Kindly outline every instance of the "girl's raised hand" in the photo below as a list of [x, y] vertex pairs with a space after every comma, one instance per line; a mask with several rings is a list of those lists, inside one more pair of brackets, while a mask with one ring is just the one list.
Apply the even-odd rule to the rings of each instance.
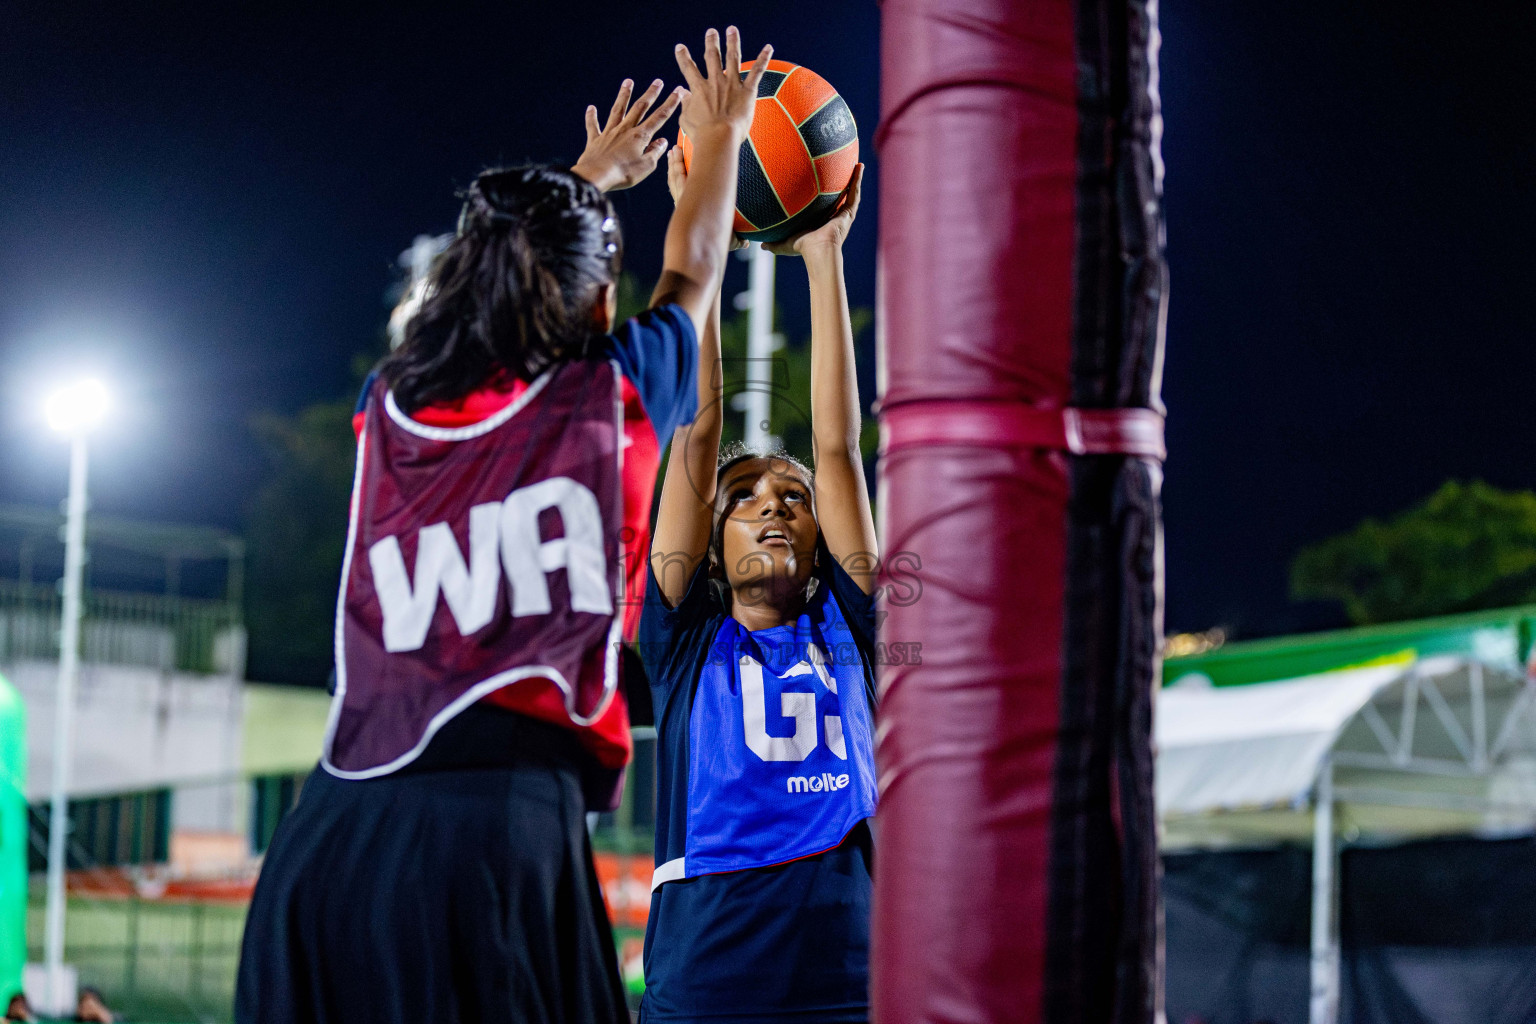
[[864, 166], [861, 162], [856, 168], [831, 218], [823, 225], [775, 243], [765, 243], [764, 248], [778, 255], [805, 255], [808, 251], [818, 248], [829, 249], [841, 247], [856, 217], [859, 204]]
[[687, 180], [687, 174], [682, 156], [681, 146], [671, 148], [667, 155], [668, 164], [666, 177], [668, 189], [675, 205], [680, 199]]
[[696, 138], [710, 131], [725, 129], [734, 133], [737, 142], [746, 137], [751, 127], [759, 83], [771, 59], [772, 46], [765, 46], [744, 79], [741, 74], [741, 49], [739, 31], [732, 25], [725, 32], [725, 53], [721, 54], [719, 33], [712, 28], [706, 32], [704, 53], [705, 69], [701, 71], [684, 44], [679, 43], [675, 51], [677, 61], [686, 81], [687, 91], [683, 101], [681, 124], [683, 131]]
[[[675, 146], [667, 152], [667, 185], [675, 204], [679, 201], [687, 180], [687, 174], [680, 146]], [[745, 248], [749, 243], [733, 233], [730, 249], [735, 250]]]
[[683, 90], [680, 86], [647, 116], [664, 86], [661, 80], [654, 81], [631, 107], [632, 81], [627, 79], [622, 84], [605, 124], [599, 125], [597, 107], [589, 106], [585, 113], [587, 141], [585, 149], [572, 170], [606, 192], [631, 187], [650, 176], [667, 147], [666, 139], [656, 135], [681, 102]]

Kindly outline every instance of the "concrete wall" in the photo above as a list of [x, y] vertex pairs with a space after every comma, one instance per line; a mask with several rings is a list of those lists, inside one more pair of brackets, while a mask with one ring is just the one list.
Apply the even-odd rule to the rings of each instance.
[[[170, 787], [177, 789], [173, 828], [224, 831], [243, 829], [243, 797], [234, 781], [240, 776], [243, 704], [242, 684], [232, 677], [186, 674], [132, 666], [83, 664], [76, 696], [69, 792], [73, 796], [94, 796]], [[22, 696], [28, 710], [28, 774], [25, 790], [30, 803], [48, 799], [51, 783], [57, 664], [52, 661], [16, 661], [0, 667]]]
[[[234, 865], [249, 855], [251, 776], [308, 773], [319, 758], [331, 698], [323, 690], [247, 683], [230, 676], [181, 673], [146, 667], [83, 663], [75, 703], [69, 795], [84, 798], [167, 788], [172, 789], [172, 862], [186, 869]], [[57, 663], [52, 660], [0, 660], [0, 671], [15, 687], [27, 708], [26, 800], [35, 804], [49, 799], [53, 764]]]

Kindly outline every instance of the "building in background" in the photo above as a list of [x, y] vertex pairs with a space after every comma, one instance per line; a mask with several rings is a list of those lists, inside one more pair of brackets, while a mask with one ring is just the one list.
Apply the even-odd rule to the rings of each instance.
[[[242, 602], [245, 551], [242, 539], [225, 531], [91, 516], [88, 522], [88, 562], [70, 792], [66, 960], [78, 969], [80, 982], [103, 989], [114, 1007], [137, 1019], [220, 1021], [229, 1019], [241, 929], [264, 851], [318, 760], [331, 700], [325, 688], [268, 685], [244, 679], [246, 640]], [[26, 932], [32, 961], [40, 956], [59, 633], [62, 514], [46, 510], [0, 505], [0, 673], [17, 694], [16, 733], [25, 717], [25, 767], [14, 817], [27, 825], [14, 859], [26, 858], [33, 880]], [[649, 903], [655, 806], [655, 730], [640, 728], [621, 808], [592, 820], [598, 871], [615, 925], [624, 972], [635, 999], [643, 986], [640, 956]], [[0, 864], [0, 916], [3, 912], [4, 864]], [[26, 876], [20, 866], [13, 874], [24, 893]]]
[[[318, 756], [329, 701], [325, 690], [256, 685], [245, 680], [246, 635], [242, 605], [244, 542], [223, 530], [90, 517], [81, 656], [69, 796], [67, 959], [79, 969], [80, 981], [107, 991], [114, 1006], [140, 1019], [226, 1020], [244, 912], [266, 844]], [[25, 707], [25, 759], [9, 779], [26, 803], [24, 836], [12, 855], [35, 875], [27, 931], [33, 960], [41, 953], [42, 873], [46, 863], [61, 601], [57, 582], [62, 572], [61, 513], [0, 505], [0, 671]], [[0, 834], [0, 857], [13, 850]]]
[[[176, 863], [188, 841], [194, 851], [213, 837], [238, 833], [243, 807], [230, 784], [240, 770], [245, 635], [240, 605], [244, 556], [243, 541], [222, 531], [92, 517], [89, 525], [87, 578], [70, 790], [72, 829], [68, 851], [73, 870]], [[33, 868], [40, 871], [46, 846], [61, 602], [57, 581], [62, 570], [61, 515], [46, 510], [0, 506], [0, 670], [19, 692], [28, 710], [27, 800], [32, 806]], [[186, 790], [172, 801], [172, 789]]]

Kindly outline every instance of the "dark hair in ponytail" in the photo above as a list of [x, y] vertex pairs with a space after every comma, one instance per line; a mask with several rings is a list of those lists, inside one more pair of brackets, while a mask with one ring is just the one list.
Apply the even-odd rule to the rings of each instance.
[[600, 288], [616, 281], [622, 254], [622, 241], [612, 206], [596, 186], [566, 169], [534, 165], [485, 171], [467, 188], [458, 233], [434, 263], [420, 308], [405, 325], [401, 345], [380, 363], [379, 372], [406, 413], [434, 403], [455, 401], [500, 375], [530, 381], [553, 365], [585, 355], [596, 331], [590, 315]]

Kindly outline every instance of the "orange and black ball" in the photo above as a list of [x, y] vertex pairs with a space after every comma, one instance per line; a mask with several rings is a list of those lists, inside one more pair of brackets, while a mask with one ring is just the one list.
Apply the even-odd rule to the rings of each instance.
[[[811, 70], [785, 61], [773, 60], [761, 80], [751, 133], [740, 149], [735, 231], [744, 239], [775, 242], [824, 223], [850, 181], [859, 156], [857, 127], [847, 104], [825, 80]], [[692, 145], [684, 135], [680, 140], [685, 169], [692, 159]]]

